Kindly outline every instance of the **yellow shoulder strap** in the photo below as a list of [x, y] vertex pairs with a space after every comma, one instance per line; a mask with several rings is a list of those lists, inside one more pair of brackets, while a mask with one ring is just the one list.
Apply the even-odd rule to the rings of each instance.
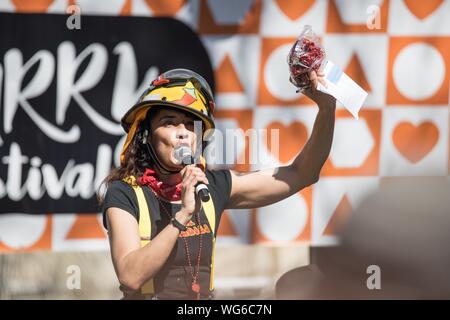
[[214, 289], [214, 269], [215, 247], [216, 233], [215, 235], [216, 218], [214, 204], [211, 197], [210, 198], [207, 202], [202, 202], [202, 206], [206, 215], [207, 219], [212, 230], [211, 231], [213, 240], [212, 241], [212, 249], [211, 268], [210, 281], [210, 285], [209, 289], [210, 291]]
[[[139, 222], [138, 220], [139, 228], [140, 240], [141, 248], [148, 244], [151, 240], [152, 229], [151, 218], [148, 205], [142, 188], [135, 182], [135, 177], [129, 177], [124, 179], [124, 181], [131, 185], [135, 192], [137, 197], [139, 210]], [[141, 292], [143, 295], [154, 294], [154, 286], [153, 279], [149, 279], [141, 288]]]
[[[139, 209], [139, 229], [141, 240], [141, 247], [142, 247], [150, 243], [151, 231], [151, 218], [148, 205], [142, 188], [135, 182], [135, 177], [130, 177], [124, 178], [124, 181], [131, 185], [136, 193]], [[216, 233], [215, 235], [216, 218], [214, 204], [211, 197], [208, 202], [202, 202], [202, 206], [206, 215], [209, 224], [211, 228], [212, 238], [212, 256], [211, 263], [210, 290], [214, 290], [214, 267], [215, 249]], [[154, 286], [153, 279], [149, 279], [142, 287], [141, 290], [142, 294], [154, 294]]]

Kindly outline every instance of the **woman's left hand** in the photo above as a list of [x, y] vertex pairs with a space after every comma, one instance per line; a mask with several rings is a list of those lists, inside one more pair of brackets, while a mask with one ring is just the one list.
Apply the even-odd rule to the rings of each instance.
[[321, 91], [317, 90], [317, 87], [319, 82], [324, 86], [326, 86], [326, 83], [324, 79], [324, 74], [319, 71], [317, 74], [314, 70], [309, 73], [309, 77], [311, 84], [309, 88], [302, 90], [302, 93], [308, 97], [312, 100], [318, 105], [319, 109], [329, 109], [334, 110], [336, 107], [336, 99], [332, 96]]

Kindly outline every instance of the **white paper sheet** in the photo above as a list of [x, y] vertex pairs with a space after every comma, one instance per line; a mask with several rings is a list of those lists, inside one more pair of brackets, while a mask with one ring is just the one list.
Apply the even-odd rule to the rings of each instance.
[[326, 87], [319, 82], [317, 89], [334, 97], [357, 119], [359, 118], [358, 114], [368, 94], [364, 89], [363, 89], [337, 66], [331, 61], [327, 60], [324, 67], [322, 69], [326, 83]]

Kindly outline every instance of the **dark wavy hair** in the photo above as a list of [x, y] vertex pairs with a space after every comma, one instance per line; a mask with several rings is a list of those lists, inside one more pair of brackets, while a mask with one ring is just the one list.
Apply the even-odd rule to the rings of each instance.
[[[145, 119], [138, 125], [135, 135], [133, 138], [124, 154], [124, 161], [119, 167], [113, 168], [108, 176], [101, 183], [97, 191], [97, 199], [100, 205], [103, 203], [105, 194], [107, 189], [111, 185], [113, 181], [121, 180], [129, 176], [133, 176], [137, 178], [142, 176], [146, 168], [151, 168], [155, 165], [146, 148], [142, 143], [144, 136], [144, 132], [146, 129], [150, 131], [150, 120], [162, 109], [157, 106], [150, 108], [147, 112]], [[106, 187], [102, 193], [101, 190], [104, 185]]]

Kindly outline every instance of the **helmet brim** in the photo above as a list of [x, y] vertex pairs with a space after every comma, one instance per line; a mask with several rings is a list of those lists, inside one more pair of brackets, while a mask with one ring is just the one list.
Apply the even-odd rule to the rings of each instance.
[[[147, 100], [136, 104], [123, 116], [121, 120], [121, 124], [123, 128], [127, 133], [133, 124], [137, 113], [146, 108], [149, 110], [153, 107], [160, 106], [164, 106], [178, 110], [184, 111], [189, 113], [195, 116], [200, 119], [203, 123], [205, 127], [203, 133], [210, 129], [214, 129], [215, 125], [212, 117], [207, 116], [200, 112], [188, 107], [167, 101], [157, 100]], [[213, 132], [210, 130], [207, 135], [208, 136]]]

